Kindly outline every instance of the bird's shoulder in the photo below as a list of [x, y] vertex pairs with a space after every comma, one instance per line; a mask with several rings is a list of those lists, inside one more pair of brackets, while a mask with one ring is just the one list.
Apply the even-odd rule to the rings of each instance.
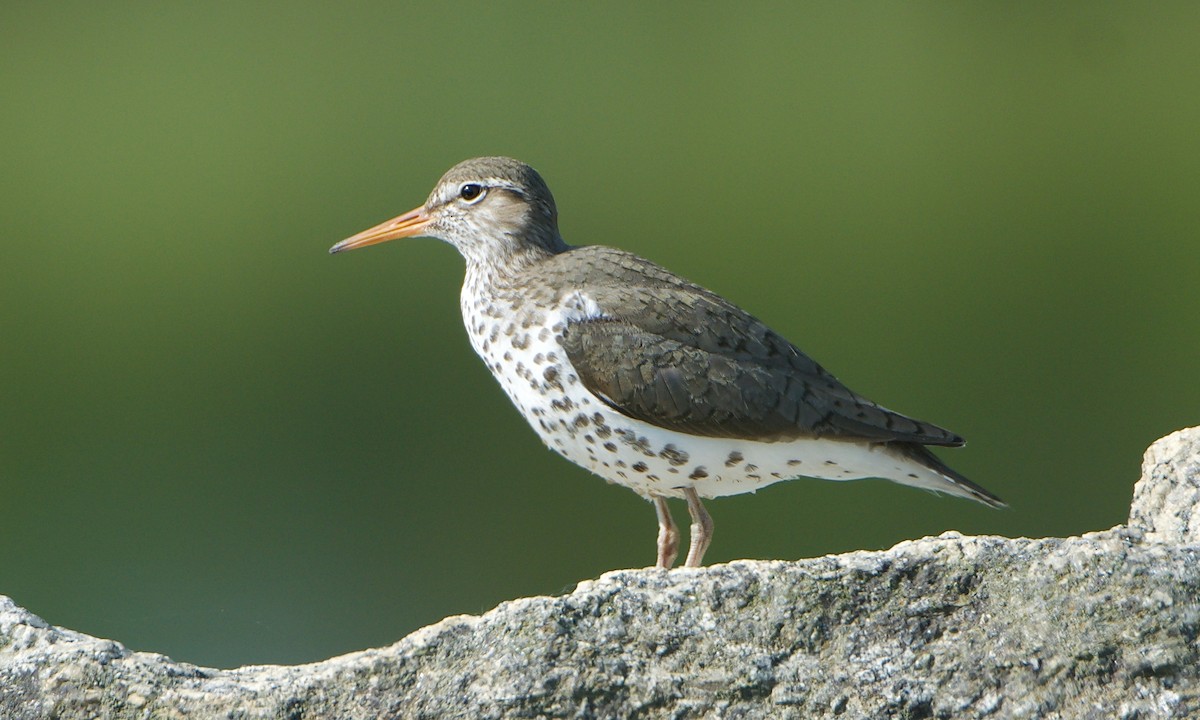
[[791, 345], [775, 334], [762, 322], [719, 295], [674, 273], [658, 264], [625, 250], [597, 245], [573, 248], [554, 257], [544, 271], [559, 298], [582, 296], [606, 319], [630, 324], [653, 333], [706, 347], [711, 343], [714, 351], [725, 344], [719, 337], [722, 333], [768, 337], [786, 345]]
[[686, 289], [709, 293], [705, 289], [683, 278], [660, 265], [626, 250], [602, 245], [570, 246], [566, 251], [550, 256], [539, 264], [537, 271], [546, 280], [554, 283], [566, 290], [577, 289], [583, 287], [600, 291], [616, 288], [637, 288], [641, 289], [662, 288]]

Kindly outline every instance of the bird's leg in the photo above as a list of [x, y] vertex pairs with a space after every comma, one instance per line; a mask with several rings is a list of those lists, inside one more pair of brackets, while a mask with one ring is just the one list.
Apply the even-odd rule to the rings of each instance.
[[704, 507], [694, 487], [684, 487], [683, 491], [687, 500], [689, 512], [693, 521], [690, 530], [690, 546], [684, 567], [700, 567], [705, 553], [711, 541], [713, 530], [713, 521]]
[[678, 529], [671, 515], [665, 498], [660, 496], [653, 496], [653, 500], [658, 518], [659, 530], [657, 544], [657, 568], [670, 569], [673, 565], [678, 555], [679, 534]]

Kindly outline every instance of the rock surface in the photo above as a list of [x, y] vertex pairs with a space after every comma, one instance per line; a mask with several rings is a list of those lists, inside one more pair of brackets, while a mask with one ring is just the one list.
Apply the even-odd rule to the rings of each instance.
[[1138, 718], [1200, 717], [1200, 520], [1193, 522], [1199, 495], [1200, 427], [1166, 437], [1147, 451], [1144, 476], [1137, 486], [1129, 526], [1072, 538], [1018, 539], [946, 535], [904, 543], [884, 552], [857, 552], [796, 562], [738, 562], [696, 570], [612, 572], [563, 596], [526, 598], [505, 603], [485, 615], [450, 617], [391, 646], [297, 667], [263, 666], [214, 671], [55, 627], [0, 596], [0, 719], [40, 718], [520, 718]]
[[1169, 435], [1152, 444], [1144, 455], [1141, 479], [1136, 483], [1128, 527], [1145, 533], [1145, 541], [1176, 544], [1200, 544], [1200, 428], [1189, 428]]

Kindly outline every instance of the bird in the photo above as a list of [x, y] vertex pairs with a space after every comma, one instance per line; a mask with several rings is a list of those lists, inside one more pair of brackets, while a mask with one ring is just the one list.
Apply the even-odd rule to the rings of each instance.
[[431, 237], [453, 245], [466, 261], [459, 303], [470, 343], [529, 425], [551, 450], [610, 482], [631, 489], [654, 505], [658, 523], [656, 568], [674, 567], [681, 537], [666, 500], [683, 498], [692, 521], [685, 567], [700, 567], [713, 535], [713, 521], [701, 500], [757, 491], [776, 482], [804, 477], [833, 480], [879, 478], [1004, 508], [1004, 500], [947, 466], [927, 446], [956, 447], [966, 444], [962, 437], [936, 425], [893, 412], [857, 394], [767, 325], [721, 296], [629, 251], [601, 245], [568, 246], [559, 231], [557, 205], [543, 177], [528, 164], [508, 157], [478, 157], [450, 167], [421, 206], [336, 243], [329, 252], [335, 254], [400, 238]]

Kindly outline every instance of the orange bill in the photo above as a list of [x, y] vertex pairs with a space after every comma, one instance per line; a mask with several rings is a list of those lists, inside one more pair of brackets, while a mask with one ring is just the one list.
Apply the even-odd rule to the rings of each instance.
[[331, 254], [368, 246], [399, 238], [419, 236], [431, 222], [429, 215], [425, 212], [425, 207], [421, 206], [401, 215], [355, 235], [336, 244], [329, 250]]

